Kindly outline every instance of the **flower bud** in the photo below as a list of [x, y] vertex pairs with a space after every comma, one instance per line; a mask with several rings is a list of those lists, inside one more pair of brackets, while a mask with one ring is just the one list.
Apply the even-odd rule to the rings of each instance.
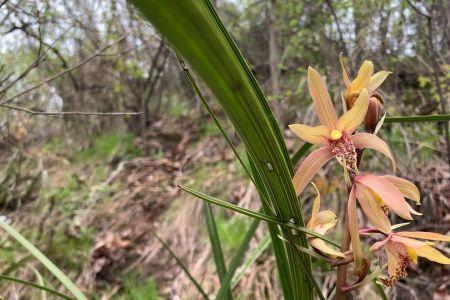
[[368, 132], [372, 133], [374, 132], [379, 121], [382, 115], [383, 101], [380, 96], [376, 93], [373, 93], [370, 98], [369, 101], [368, 109], [365, 117], [364, 122], [365, 127]]
[[354, 274], [358, 276], [358, 282], [361, 282], [367, 275], [370, 270], [370, 266], [371, 266], [370, 260], [365, 257], [364, 257], [362, 261], [361, 267], [360, 265], [357, 269], [355, 265]]

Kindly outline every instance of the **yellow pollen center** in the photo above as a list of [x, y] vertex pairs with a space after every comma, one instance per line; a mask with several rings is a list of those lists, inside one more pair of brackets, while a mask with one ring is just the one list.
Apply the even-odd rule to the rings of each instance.
[[330, 135], [330, 139], [334, 141], [339, 140], [342, 136], [342, 132], [338, 130], [332, 130]]

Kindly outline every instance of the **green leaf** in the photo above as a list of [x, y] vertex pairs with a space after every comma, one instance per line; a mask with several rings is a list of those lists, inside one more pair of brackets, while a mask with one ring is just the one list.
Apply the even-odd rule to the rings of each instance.
[[437, 115], [409, 116], [402, 116], [386, 117], [384, 121], [384, 123], [397, 123], [418, 122], [435, 122], [450, 121], [450, 114], [446, 114], [442, 115]]
[[[289, 244], [290, 244], [294, 245], [299, 253], [304, 253], [314, 257], [317, 255], [313, 254], [313, 250], [308, 249], [310, 248], [305, 248], [301, 246], [294, 244], [292, 241], [288, 240], [281, 236], [279, 236], [280, 240]], [[326, 300], [324, 296], [320, 287], [314, 279], [312, 273], [308, 273], [307, 275], [309, 280], [312, 282], [313, 286], [316, 291], [317, 294], [321, 300]]]
[[[212, 209], [210, 203], [206, 202], [205, 205], [205, 217], [209, 235], [212, 248], [213, 255], [215, 262], [219, 278], [222, 284], [227, 272], [226, 266], [222, 249], [221, 244], [218, 233], [217, 228]], [[231, 289], [228, 289], [226, 299], [233, 299]]]
[[30, 254], [27, 255], [17, 261], [12, 263], [5, 269], [1, 272], [1, 275], [5, 275], [6, 276], [13, 272], [14, 271], [19, 268], [26, 262], [31, 258], [34, 257]]
[[[38, 270], [34, 268], [32, 268], [36, 276], [38, 284], [41, 286], [44, 286], [44, 280], [42, 276]], [[45, 290], [41, 290], [41, 300], [47, 300], [47, 292]]]
[[18, 278], [2, 275], [0, 275], [0, 280], [5, 280], [25, 285], [44, 291], [55, 295], [63, 299], [73, 300], [74, 299], [70, 297], [58, 292], [58, 291], [53, 290], [42, 285], [36, 284], [35, 283], [24, 280]]
[[201, 286], [189, 271], [186, 266], [185, 266], [181, 260], [171, 249], [156, 233], [157, 232], [153, 232], [154, 235], [162, 245], [169, 253], [175, 260], [180, 267], [188, 277], [190, 280], [196, 287], [199, 292], [205, 300], [208, 300], [209, 298], [208, 296]]
[[180, 185], [179, 186], [181, 189], [197, 197], [210, 203], [215, 204], [234, 211], [250, 217], [265, 221], [273, 224], [278, 225], [285, 227], [303, 232], [321, 239], [339, 248], [339, 244], [333, 241], [327, 237], [323, 235], [304, 227], [296, 225], [290, 222], [284, 222], [274, 217], [268, 215], [243, 208], [228, 202], [208, 195], [191, 188]]
[[300, 160], [307, 152], [312, 146], [313, 145], [309, 143], [305, 143], [302, 147], [300, 147], [298, 151], [293, 155], [291, 161], [292, 161], [292, 165], [296, 165]]
[[235, 274], [232, 280], [232, 281], [231, 285], [233, 289], [236, 285], [244, 275], [247, 269], [254, 264], [254, 263], [265, 250], [269, 247], [271, 243], [271, 239], [270, 235], [267, 235], [260, 241], [253, 251], [245, 261], [239, 270], [239, 272]]
[[88, 300], [83, 294], [71, 280], [55, 265], [39, 250], [30, 242], [18, 232], [2, 219], [0, 217], [0, 227], [5, 231], [25, 248], [37, 259], [68, 289], [75, 297], [78, 300]]
[[388, 298], [382, 286], [378, 283], [376, 279], [373, 279], [372, 281], [374, 285], [377, 292], [382, 300], [388, 300]]
[[251, 239], [252, 239], [259, 225], [260, 221], [261, 220], [255, 219], [250, 226], [242, 242], [240, 247], [233, 258], [229, 266], [228, 271], [221, 283], [221, 286], [216, 296], [216, 300], [221, 300], [225, 296], [227, 292], [230, 288], [231, 281], [235, 272], [239, 265], [247, 249]]

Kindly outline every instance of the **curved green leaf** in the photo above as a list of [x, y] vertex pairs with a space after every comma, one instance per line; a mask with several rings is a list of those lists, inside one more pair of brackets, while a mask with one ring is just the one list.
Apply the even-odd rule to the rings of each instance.
[[72, 300], [73, 300], [73, 298], [46, 287], [42, 285], [36, 284], [32, 282], [13, 277], [2, 275], [0, 275], [0, 280], [5, 280], [9, 281], [14, 282], [32, 287], [55, 295], [63, 299]]
[[38, 249], [30, 242], [6, 222], [0, 218], [0, 227], [5, 231], [25, 248], [37, 259], [68, 289], [76, 298], [78, 300], [88, 300], [83, 294], [71, 280], [55, 265]]

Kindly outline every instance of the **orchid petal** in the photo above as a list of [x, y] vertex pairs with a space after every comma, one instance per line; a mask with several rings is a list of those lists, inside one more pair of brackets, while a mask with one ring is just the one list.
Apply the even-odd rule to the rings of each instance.
[[350, 94], [354, 92], [361, 92], [363, 88], [365, 88], [369, 82], [370, 79], [373, 73], [373, 63], [370, 61], [365, 60], [359, 69], [357, 77], [352, 81], [350, 89]]
[[386, 242], [385, 248], [387, 256], [388, 264], [388, 273], [391, 277], [392, 276], [396, 275], [397, 268], [399, 264], [399, 257], [398, 253], [399, 249], [397, 245], [396, 244], [392, 242], [388, 242], [387, 244]]
[[391, 240], [395, 242], [400, 243], [408, 247], [410, 247], [416, 249], [420, 248], [426, 245], [427, 245], [427, 243], [423, 241], [421, 241], [407, 237], [403, 237], [396, 234], [393, 234], [391, 238]]
[[380, 71], [371, 76], [371, 77], [367, 85], [367, 90], [368, 88], [369, 93], [371, 93], [374, 91], [384, 82], [388, 75], [389, 75], [393, 72], [385, 71]]
[[422, 213], [421, 213], [415, 210], [408, 204], [406, 205], [408, 205], [408, 209], [410, 213], [416, 215], [421, 216], [424, 214]]
[[431, 232], [411, 231], [405, 231], [403, 232], [399, 232], [395, 233], [396, 235], [406, 237], [422, 239], [428, 240], [443, 241], [450, 242], [450, 237], [437, 233]]
[[351, 109], [344, 114], [338, 121], [337, 125], [337, 129], [341, 131], [345, 131], [349, 135], [353, 133], [359, 125], [363, 122], [366, 115], [368, 109], [369, 99], [369, 94], [365, 88], [359, 95]]
[[327, 89], [326, 85], [324, 81], [318, 72], [311, 67], [308, 67], [308, 85], [309, 91], [316, 109], [317, 115], [322, 125], [326, 126], [328, 129], [332, 130], [335, 128], [337, 121], [337, 115], [330, 96]]
[[401, 217], [408, 220], [412, 220], [410, 212], [410, 207], [398, 189], [392, 184], [387, 180], [379, 176], [369, 174], [364, 175], [360, 175], [356, 177], [355, 182], [359, 183], [367, 187], [377, 194], [388, 207], [395, 213]]
[[329, 210], [324, 210], [319, 212], [318, 212], [315, 217], [315, 224], [318, 224], [323, 225], [333, 221], [336, 219], [336, 215], [333, 211]]
[[391, 226], [391, 229], [394, 230], [408, 225], [412, 222], [404, 222], [406, 223], [402, 223], [396, 224]]
[[349, 137], [353, 142], [355, 148], [360, 149], [365, 148], [369, 148], [377, 151], [383, 154], [388, 157], [391, 161], [393, 168], [394, 173], [396, 169], [395, 161], [391, 151], [387, 143], [375, 135], [368, 133], [358, 133]]
[[411, 182], [405, 179], [390, 175], [382, 176], [382, 177], [388, 180], [400, 190], [404, 197], [411, 199], [415, 201], [417, 205], [420, 205], [420, 194], [419, 190], [416, 185], [415, 185]]
[[335, 213], [329, 210], [324, 210], [326, 211], [321, 211], [315, 216], [313, 224], [312, 223], [313, 230], [321, 234], [325, 234], [330, 228], [334, 227], [337, 223], [337, 221]]
[[343, 53], [340, 53], [340, 57], [339, 57], [342, 70], [343, 79], [346, 87], [349, 88], [351, 84], [347, 73], [346, 70], [343, 57]]
[[347, 107], [347, 103], [344, 96], [343, 92], [341, 90], [341, 100], [343, 109], [343, 113], [346, 113], [348, 111]]
[[307, 225], [308, 228], [312, 228], [315, 224], [315, 219], [317, 214], [318, 214], [320, 207], [320, 193], [316, 185], [312, 182], [311, 183], [315, 189], [317, 194], [313, 202], [312, 212], [311, 213], [311, 217]]
[[417, 253], [418, 256], [424, 257], [431, 261], [433, 261], [442, 264], [450, 264], [450, 258], [447, 257], [439, 251], [429, 245], [422, 246], [424, 247], [414, 249]]
[[290, 130], [294, 132], [298, 137], [306, 142], [313, 144], [321, 144], [326, 142], [326, 138], [330, 135], [330, 132], [325, 126], [321, 125], [316, 127], [312, 127], [307, 125], [301, 124], [291, 124], [293, 125], [289, 125]]
[[374, 226], [381, 231], [387, 234], [391, 231], [391, 225], [389, 220], [385, 213], [381, 207], [379, 202], [375, 198], [374, 193], [368, 188], [363, 185], [357, 185], [355, 188], [356, 196], [361, 207], [367, 217]]
[[324, 253], [328, 254], [334, 257], [340, 257], [344, 258], [346, 257], [342, 252], [335, 250], [329, 246], [322, 240], [318, 238], [311, 238], [309, 241], [310, 245], [315, 248], [319, 250]]
[[355, 265], [358, 269], [362, 262], [363, 255], [360, 238], [359, 236], [358, 223], [356, 211], [356, 197], [355, 192], [353, 187], [350, 193], [348, 203], [348, 226], [351, 238], [351, 244], [352, 246]]
[[416, 249], [410, 247], [406, 247], [408, 255], [411, 260], [414, 264], [417, 264], [418, 258], [418, 254], [416, 250]]
[[323, 147], [314, 151], [305, 158], [296, 172], [292, 180], [297, 195], [299, 195], [323, 165], [331, 159], [333, 155], [329, 147]]
[[383, 247], [388, 241], [389, 243], [390, 237], [387, 238], [381, 241], [375, 242], [370, 248], [371, 251], [378, 251], [382, 248], [380, 247]]

